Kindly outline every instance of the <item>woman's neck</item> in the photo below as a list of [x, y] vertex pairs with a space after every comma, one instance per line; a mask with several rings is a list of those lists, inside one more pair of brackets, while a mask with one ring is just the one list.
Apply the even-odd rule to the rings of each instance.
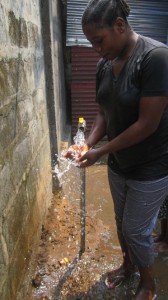
[[114, 61], [116, 62], [117, 61], [125, 61], [129, 59], [131, 57], [136, 45], [138, 38], [138, 34], [131, 29], [130, 28], [127, 36], [127, 41], [125, 46], [119, 55]]

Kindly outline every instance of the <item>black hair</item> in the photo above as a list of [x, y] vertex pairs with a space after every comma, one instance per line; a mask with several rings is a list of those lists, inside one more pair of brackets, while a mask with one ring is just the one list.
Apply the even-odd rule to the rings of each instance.
[[82, 18], [82, 27], [83, 27], [88, 24], [93, 24], [93, 23], [99, 27], [109, 26], [110, 28], [113, 24], [113, 23], [117, 17], [122, 17], [128, 24], [127, 20], [127, 16], [128, 18], [130, 12], [130, 8], [128, 4], [127, 4], [125, 0], [90, 0], [87, 5], [84, 11]]

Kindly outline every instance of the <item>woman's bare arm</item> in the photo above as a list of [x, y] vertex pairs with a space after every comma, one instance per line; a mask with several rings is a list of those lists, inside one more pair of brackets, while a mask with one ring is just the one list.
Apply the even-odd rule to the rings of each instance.
[[99, 109], [98, 113], [94, 122], [91, 130], [89, 134], [86, 138], [86, 143], [88, 146], [90, 148], [95, 145], [105, 136], [106, 132], [106, 125], [105, 118], [103, 110], [99, 107]]

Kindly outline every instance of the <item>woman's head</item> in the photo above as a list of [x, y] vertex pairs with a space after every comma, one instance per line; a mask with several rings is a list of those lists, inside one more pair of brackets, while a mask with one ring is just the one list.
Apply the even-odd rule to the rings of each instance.
[[119, 17], [123, 18], [127, 24], [127, 17], [129, 16], [130, 10], [129, 6], [128, 5], [125, 0], [90, 0], [87, 6], [86, 7], [82, 17], [82, 27], [84, 28], [86, 25], [93, 24], [98, 27], [111, 27], [116, 19]]
[[125, 0], [90, 0], [83, 14], [82, 21], [82, 25], [84, 33], [92, 45], [96, 52], [98, 52], [101, 56], [112, 60], [117, 57], [121, 53], [128, 42], [128, 35], [130, 27], [127, 21], [128, 16], [130, 11], [130, 9]]

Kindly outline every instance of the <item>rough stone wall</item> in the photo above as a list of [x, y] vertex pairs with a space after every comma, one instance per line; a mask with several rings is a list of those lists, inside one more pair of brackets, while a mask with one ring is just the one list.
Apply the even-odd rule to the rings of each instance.
[[30, 252], [31, 246], [40, 229], [40, 225], [50, 203], [52, 193], [51, 162], [49, 124], [46, 102], [46, 88], [44, 64], [43, 42], [41, 31], [40, 5], [38, 0], [1, 0], [0, 7], [0, 300], [13, 300], [17, 299], [17, 291], [20, 287], [28, 264], [28, 255]]

